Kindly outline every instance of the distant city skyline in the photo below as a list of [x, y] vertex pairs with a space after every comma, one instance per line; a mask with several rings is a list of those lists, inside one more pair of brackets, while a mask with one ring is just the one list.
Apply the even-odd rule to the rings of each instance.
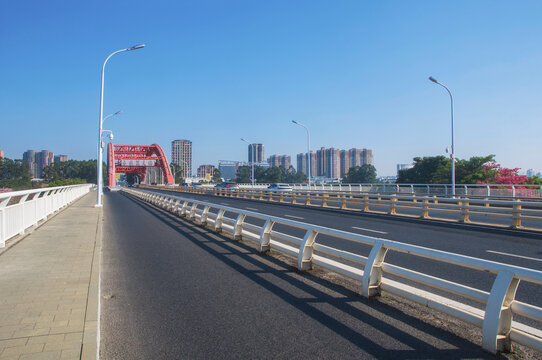
[[104, 128], [113, 130], [117, 144], [159, 144], [165, 149], [179, 135], [194, 142], [193, 164], [216, 164], [221, 159], [247, 159], [247, 144], [238, 140], [242, 137], [265, 145], [265, 153], [295, 155], [308, 150], [306, 131], [290, 122], [295, 119], [310, 129], [312, 152], [321, 147], [343, 149], [363, 146], [372, 149], [378, 175], [395, 175], [397, 164], [411, 163], [414, 157], [446, 155], [445, 149], [450, 146], [450, 104], [447, 92], [427, 79], [431, 75], [450, 88], [455, 100], [455, 155], [458, 159], [495, 154], [497, 162], [508, 168], [542, 169], [541, 117], [542, 47], [536, 45], [542, 37], [542, 2], [531, 0], [516, 2], [495, 0], [417, 1], [368, 2], [345, 0], [338, 3], [318, 0], [258, 2], [245, 1], [167, 2], [159, 0], [143, 4], [124, 1], [62, 2], [6, 2], [2, 13], [0, 45], [9, 56], [0, 57], [3, 81], [0, 85], [3, 132], [14, 135], [3, 139], [2, 148], [7, 158], [18, 158], [29, 148], [61, 150], [77, 160], [95, 159], [98, 122], [101, 66], [109, 53], [143, 42], [146, 48], [113, 56], [106, 67], [103, 114], [122, 113], [104, 122]]

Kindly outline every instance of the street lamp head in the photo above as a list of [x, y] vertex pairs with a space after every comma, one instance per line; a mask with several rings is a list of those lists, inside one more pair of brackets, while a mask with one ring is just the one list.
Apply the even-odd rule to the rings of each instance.
[[145, 44], [141, 44], [133, 46], [132, 47], [128, 49], [128, 51], [140, 49], [145, 47]]
[[428, 79], [433, 82], [438, 84], [438, 82], [435, 78], [434, 79], [431, 75]]
[[291, 123], [298, 124], [298, 122], [294, 120], [290, 120], [293, 122]]
[[115, 115], [113, 116], [121, 114], [121, 111], [118, 111], [113, 114], [111, 115]]

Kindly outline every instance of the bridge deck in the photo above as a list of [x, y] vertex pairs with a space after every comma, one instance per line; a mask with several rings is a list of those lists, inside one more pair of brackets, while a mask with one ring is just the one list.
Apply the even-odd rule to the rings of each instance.
[[490, 357], [476, 345], [452, 333], [422, 321], [384, 302], [366, 300], [351, 291], [310, 275], [299, 273], [286, 264], [271, 257], [257, 255], [247, 244], [233, 242], [146, 204], [138, 202], [120, 193], [110, 193], [105, 198], [102, 291], [104, 298], [102, 305], [102, 357], [106, 359], [163, 358], [218, 358], [435, 358]]

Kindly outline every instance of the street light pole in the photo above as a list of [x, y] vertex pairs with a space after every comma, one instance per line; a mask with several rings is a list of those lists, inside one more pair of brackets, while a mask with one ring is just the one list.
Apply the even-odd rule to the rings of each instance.
[[308, 190], [312, 189], [311, 188], [311, 163], [310, 144], [310, 133], [307, 127], [307, 126], [304, 125], [292, 119], [292, 123], [301, 126], [306, 129], [307, 135], [307, 144], [308, 142], [307, 149], [307, 155], [308, 161], [307, 159], [308, 167], [307, 173], [308, 179]]
[[98, 140], [97, 151], [97, 199], [95, 207], [102, 207], [102, 203], [101, 199], [103, 190], [102, 159], [101, 143], [102, 141], [102, 131], [104, 118], [103, 117], [103, 103], [104, 81], [104, 73], [106, 64], [111, 57], [116, 54], [122, 52], [135, 50], [143, 48], [146, 45], [135, 45], [134, 47], [118, 50], [110, 54], [103, 63], [101, 77], [100, 109], [99, 128]]
[[255, 179], [254, 176], [254, 155], [255, 157], [254, 150], [254, 144], [251, 143], [243, 138], [241, 138], [241, 141], [243, 141], [249, 144], [252, 148], [252, 153], [251, 164], [252, 170], [251, 168], [252, 176], [252, 188], [254, 188]]
[[451, 91], [443, 84], [439, 82], [434, 78], [430, 76], [429, 80], [443, 87], [448, 93], [450, 97], [451, 105], [451, 147], [452, 169], [452, 195], [455, 199], [455, 154], [454, 133], [454, 118], [453, 114], [454, 112], [453, 97]]

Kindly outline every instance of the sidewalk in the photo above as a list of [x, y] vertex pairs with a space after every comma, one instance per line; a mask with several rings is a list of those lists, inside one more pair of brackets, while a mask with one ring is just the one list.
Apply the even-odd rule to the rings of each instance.
[[94, 208], [95, 192], [92, 191], [64, 210], [0, 256], [0, 359], [95, 359], [97, 347], [96, 337], [98, 314], [99, 255], [101, 248], [101, 209]]

